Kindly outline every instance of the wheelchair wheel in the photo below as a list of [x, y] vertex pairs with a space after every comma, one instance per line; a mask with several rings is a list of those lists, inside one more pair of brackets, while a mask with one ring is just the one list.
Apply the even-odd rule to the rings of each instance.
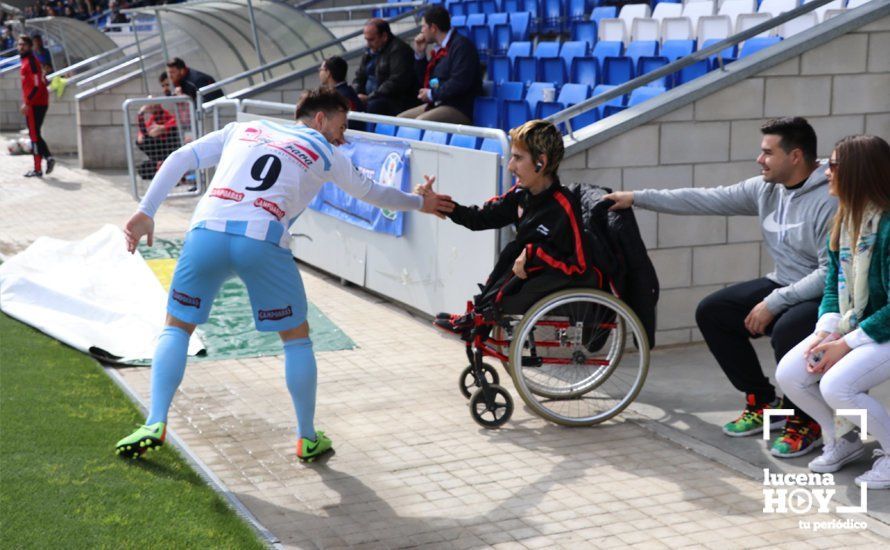
[[513, 414], [514, 405], [510, 393], [504, 388], [495, 384], [488, 386], [488, 399], [486, 399], [486, 388], [479, 388], [472, 396], [469, 402], [470, 412], [473, 420], [483, 427], [491, 429], [498, 428], [507, 422]]
[[[468, 365], [461, 373], [459, 381], [459, 388], [462, 395], [466, 398], [470, 398], [472, 392], [481, 386], [481, 382], [476, 378], [472, 364]], [[484, 362], [482, 365], [483, 376], [484, 375], [489, 384], [499, 384], [499, 376], [494, 367]]]
[[[591, 289], [571, 289], [555, 293], [544, 298], [530, 308], [514, 331], [509, 355], [514, 384], [524, 402], [540, 416], [556, 423], [569, 426], [589, 426], [612, 418], [626, 408], [639, 393], [647, 375], [649, 363], [648, 339], [641, 323], [634, 312], [622, 301], [604, 292]], [[639, 344], [638, 349], [628, 348], [628, 332]]]

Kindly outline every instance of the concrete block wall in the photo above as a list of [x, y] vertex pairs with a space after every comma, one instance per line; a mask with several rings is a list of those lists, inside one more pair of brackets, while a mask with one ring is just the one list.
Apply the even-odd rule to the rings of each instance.
[[[760, 173], [755, 160], [759, 153], [761, 124], [769, 117], [795, 115], [807, 117], [817, 131], [819, 156], [828, 157], [835, 142], [848, 134], [869, 133], [890, 139], [890, 16], [867, 25], [668, 114], [565, 159], [560, 170], [564, 182], [580, 181], [625, 190], [652, 188], [709, 187], [732, 184]], [[658, 315], [658, 345], [684, 343], [702, 339], [693, 319], [696, 306], [705, 295], [731, 284], [758, 277], [772, 270], [772, 261], [762, 245], [758, 220], [752, 217], [678, 216], [639, 210], [635, 212], [662, 286]]]
[[[67, 88], [62, 98], [58, 98], [55, 93], [51, 91], [50, 104], [42, 129], [43, 136], [53, 153], [58, 154], [75, 153], [77, 149], [76, 120], [72, 88]], [[27, 127], [25, 119], [20, 113], [19, 108], [21, 104], [21, 84], [19, 72], [16, 70], [5, 73], [0, 79], [0, 131], [17, 132]]]
[[19, 108], [21, 104], [21, 84], [19, 70], [13, 70], [5, 73], [0, 77], [0, 131], [13, 132], [20, 130], [25, 127], [25, 120], [20, 113]]
[[77, 144], [80, 168], [89, 169], [127, 169], [126, 146], [123, 119], [122, 102], [129, 98], [146, 97], [142, 79], [133, 79], [100, 93], [76, 102]]

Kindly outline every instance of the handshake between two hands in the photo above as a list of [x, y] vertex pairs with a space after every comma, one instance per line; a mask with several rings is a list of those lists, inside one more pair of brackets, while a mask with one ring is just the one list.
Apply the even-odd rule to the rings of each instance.
[[424, 174], [425, 183], [415, 186], [414, 193], [423, 197], [423, 206], [420, 210], [425, 213], [433, 214], [441, 219], [445, 219], [446, 215], [454, 210], [455, 204], [450, 196], [436, 193], [432, 188], [436, 178]]

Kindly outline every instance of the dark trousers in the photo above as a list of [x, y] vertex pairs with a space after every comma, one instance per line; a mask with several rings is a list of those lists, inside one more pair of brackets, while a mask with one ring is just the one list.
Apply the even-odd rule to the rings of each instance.
[[404, 101], [399, 101], [392, 98], [384, 97], [376, 97], [368, 100], [366, 106], [366, 112], [374, 114], [389, 116], [396, 116], [406, 109], [411, 107], [413, 105]]
[[[764, 374], [750, 339], [757, 336], [752, 336], [744, 326], [744, 320], [753, 308], [774, 290], [782, 287], [766, 277], [730, 286], [707, 296], [699, 305], [696, 311], [696, 321], [711, 352], [735, 388], [746, 393], [753, 393], [759, 403], [771, 402], [776, 396], [775, 389]], [[811, 300], [794, 305], [776, 317], [765, 331], [770, 338], [777, 363], [790, 350], [813, 332], [818, 314], [819, 300]], [[805, 419], [811, 419], [803, 410], [795, 406], [786, 396], [784, 408], [795, 408], [797, 415]]]
[[41, 106], [31, 106], [28, 110], [27, 121], [29, 132], [29, 136], [32, 143], [32, 154], [38, 155], [44, 157], [51, 157], [52, 155], [46, 143], [42, 137], [41, 128], [48, 109], [46, 105]]

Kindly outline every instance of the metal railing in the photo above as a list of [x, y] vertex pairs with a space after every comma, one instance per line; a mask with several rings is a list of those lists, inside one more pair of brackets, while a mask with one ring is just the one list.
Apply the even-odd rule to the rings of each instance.
[[545, 118], [556, 125], [564, 124], [571, 138], [575, 140], [574, 131], [570, 119], [606, 103], [613, 99], [627, 94], [637, 88], [664, 77], [677, 73], [683, 68], [716, 55], [721, 71], [726, 71], [720, 53], [724, 50], [772, 29], [803, 14], [810, 12], [832, 1], [833, 0], [814, 0], [810, 2], [727, 38], [704, 49], [700, 50], [653, 71], [637, 77], [606, 92], [592, 97]]
[[362, 4], [326, 8], [310, 9], [304, 11], [308, 14], [318, 16], [320, 21], [324, 21], [324, 16], [330, 14], [335, 14], [346, 13], [349, 20], [353, 20], [353, 12], [366, 12], [378, 9], [395, 9], [409, 7], [414, 8], [427, 5], [424, 0], [407, 0], [397, 3], [384, 3]]
[[[414, 128], [429, 131], [435, 131], [481, 138], [493, 138], [499, 142], [502, 152], [499, 156], [498, 162], [501, 168], [499, 186], [502, 191], [510, 187], [510, 175], [507, 165], [509, 161], [510, 144], [506, 134], [503, 130], [473, 126], [386, 116], [354, 111], [350, 111], [347, 119], [369, 123], [384, 124]], [[243, 99], [238, 102], [238, 113], [244, 113], [251, 107], [287, 113], [292, 116], [295, 106], [291, 104], [259, 100]], [[398, 137], [384, 136], [373, 134], [382, 139], [404, 139]]]

